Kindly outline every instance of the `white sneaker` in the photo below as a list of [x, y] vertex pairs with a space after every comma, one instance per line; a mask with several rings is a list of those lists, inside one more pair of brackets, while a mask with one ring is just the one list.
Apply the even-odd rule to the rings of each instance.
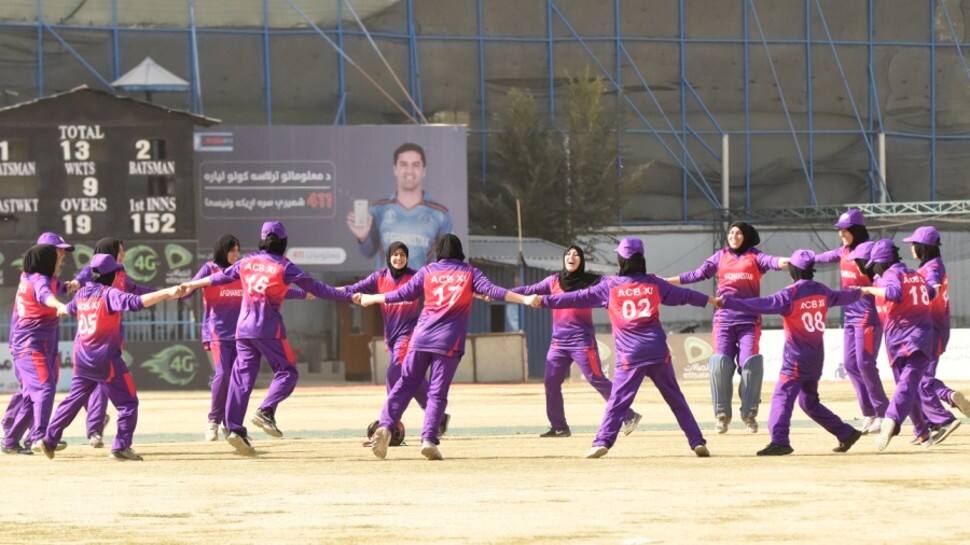
[[746, 427], [746, 431], [749, 433], [754, 434], [758, 432], [758, 424], [755, 416], [751, 416], [743, 419]]
[[719, 414], [716, 418], [715, 429], [718, 434], [724, 434], [728, 432], [730, 421], [730, 417], [723, 414]]
[[876, 442], [877, 451], [884, 451], [888, 446], [894, 434], [895, 428], [895, 422], [889, 419], [886, 419], [885, 426], [881, 426]]
[[90, 435], [88, 439], [89, 445], [94, 448], [104, 448], [103, 438], [101, 434], [95, 432]]
[[860, 431], [864, 435], [869, 434], [869, 429], [873, 424], [877, 417], [869, 416], [865, 416]]
[[248, 437], [240, 435], [234, 432], [230, 433], [226, 439], [229, 444], [236, 450], [237, 454], [248, 456], [256, 456], [256, 451], [249, 441]]
[[391, 436], [390, 430], [380, 425], [375, 431], [371, 439], [372, 443], [371, 446], [373, 454], [380, 459], [385, 459]]
[[951, 401], [952, 405], [956, 407], [965, 416], [970, 416], [970, 402], [960, 391], [955, 391], [951, 396]]
[[444, 459], [437, 445], [430, 441], [423, 441], [422, 444], [421, 453], [426, 459], [434, 461], [439, 461]]
[[866, 434], [877, 434], [881, 433], [883, 418], [878, 417], [874, 417], [871, 423], [866, 430]]
[[590, 450], [586, 453], [585, 458], [590, 459], [595, 459], [604, 457], [608, 452], [609, 448], [605, 446], [594, 445]]
[[697, 445], [693, 450], [697, 457], [710, 457], [710, 452], [706, 445]]
[[622, 431], [625, 436], [629, 435], [637, 429], [638, 425], [642, 418], [642, 415], [634, 412], [634, 415], [629, 419], [625, 421], [622, 426]]
[[208, 427], [205, 433], [205, 441], [214, 441], [218, 440], [219, 434], [219, 423], [210, 421], [208, 424]]

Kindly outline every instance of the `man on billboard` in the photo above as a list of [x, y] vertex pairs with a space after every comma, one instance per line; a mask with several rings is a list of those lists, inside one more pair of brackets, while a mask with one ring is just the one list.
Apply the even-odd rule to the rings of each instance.
[[396, 179], [396, 191], [390, 198], [378, 200], [369, 205], [365, 199], [354, 200], [354, 207], [347, 217], [347, 226], [358, 241], [358, 250], [366, 257], [378, 256], [378, 266], [383, 265], [383, 258], [389, 245], [395, 241], [403, 242], [411, 249], [410, 266], [417, 269], [429, 262], [434, 243], [440, 236], [451, 232], [453, 227], [452, 220], [447, 208], [439, 203], [426, 199], [423, 184], [427, 172], [424, 149], [419, 145], [414, 143], [404, 143], [395, 150], [393, 171]]

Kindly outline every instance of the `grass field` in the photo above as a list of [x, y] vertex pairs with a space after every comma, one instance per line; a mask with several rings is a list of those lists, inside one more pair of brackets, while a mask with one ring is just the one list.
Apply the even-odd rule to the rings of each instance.
[[[107, 449], [92, 449], [83, 441], [83, 414], [65, 434], [70, 447], [50, 462], [41, 455], [0, 457], [0, 543], [142, 544], [329, 543], [593, 543], [635, 545], [657, 543], [969, 543], [970, 534], [962, 508], [970, 503], [970, 425], [959, 430], [942, 445], [926, 450], [909, 445], [909, 428], [879, 455], [871, 438], [864, 438], [846, 455], [830, 453], [837, 441], [796, 410], [792, 430], [793, 456], [764, 459], [752, 455], [768, 442], [765, 414], [759, 434], [747, 435], [737, 421], [727, 435], [714, 435], [707, 384], [690, 382], [684, 388], [709, 442], [712, 458], [696, 459], [653, 386], [644, 386], [635, 407], [645, 415], [638, 432], [621, 438], [605, 459], [584, 460], [604, 404], [587, 385], [568, 384], [565, 395], [573, 438], [538, 439], [545, 426], [543, 385], [456, 385], [451, 396], [452, 427], [441, 446], [445, 462], [426, 462], [419, 454], [420, 409], [413, 405], [406, 415], [408, 446], [392, 449], [384, 462], [360, 446], [365, 425], [376, 417], [383, 399], [382, 386], [303, 386], [278, 410], [277, 419], [286, 436], [276, 440], [254, 431], [257, 459], [238, 458], [224, 441], [202, 442], [208, 404], [207, 393], [143, 392], [135, 448], [146, 461], [123, 463], [107, 459]], [[856, 426], [858, 414], [848, 383], [822, 383], [822, 401]], [[254, 393], [253, 410], [264, 391]], [[774, 385], [765, 383], [765, 400]]]

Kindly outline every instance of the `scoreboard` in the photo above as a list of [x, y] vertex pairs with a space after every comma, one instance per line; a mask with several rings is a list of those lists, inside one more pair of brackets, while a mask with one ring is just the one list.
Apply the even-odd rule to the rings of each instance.
[[171, 145], [179, 135], [169, 127], [109, 127], [94, 123], [0, 129], [0, 235], [5, 239], [32, 239], [42, 231], [55, 231], [70, 239], [96, 239], [108, 236], [120, 238], [190, 239], [195, 237], [193, 215], [191, 177], [179, 173], [191, 173], [192, 147]]

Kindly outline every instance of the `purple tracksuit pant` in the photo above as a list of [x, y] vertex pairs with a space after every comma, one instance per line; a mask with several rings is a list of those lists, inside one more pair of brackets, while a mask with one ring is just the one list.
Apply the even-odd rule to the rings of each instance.
[[922, 417], [920, 409], [921, 401], [919, 391], [919, 384], [925, 374], [929, 361], [925, 354], [921, 352], [916, 352], [907, 356], [898, 357], [891, 365], [896, 384], [896, 388], [886, 413], [886, 418], [893, 420], [898, 426], [908, 415], [913, 418], [915, 430], [918, 436], [923, 436], [927, 433], [925, 421]]
[[[395, 341], [393, 348], [389, 349], [390, 361], [386, 373], [386, 392], [389, 394], [402, 377], [404, 366], [407, 356], [410, 336], [405, 336]], [[426, 409], [428, 397], [428, 381], [423, 379], [421, 383], [414, 392], [414, 399], [423, 410]]]
[[91, 393], [85, 406], [86, 410], [86, 434], [88, 438], [95, 433], [103, 436], [104, 430], [104, 423], [108, 405], [108, 394], [105, 386], [99, 384]]
[[206, 343], [208, 349], [211, 353], [212, 358], [213, 376], [210, 384], [211, 396], [210, 411], [208, 415], [208, 421], [221, 423], [225, 422], [227, 399], [232, 369], [237, 356], [236, 340], [217, 340]]
[[423, 441], [428, 441], [439, 445], [438, 427], [447, 407], [449, 389], [459, 364], [461, 355], [448, 356], [433, 352], [412, 350], [407, 354], [400, 379], [391, 390], [383, 407], [379, 421], [380, 426], [390, 429], [400, 420], [408, 405], [427, 376], [428, 386], [427, 403], [421, 437]]
[[[47, 346], [42, 344], [37, 346], [18, 350], [13, 354], [16, 375], [21, 385], [20, 391], [14, 395], [8, 408], [9, 416], [5, 414], [4, 421], [5, 427], [4, 448], [15, 448], [29, 428], [30, 432], [27, 442], [33, 443], [43, 438], [47, 430], [53, 408], [59, 371], [56, 347], [52, 350]], [[6, 426], [9, 418], [9, 427]]]
[[797, 398], [800, 407], [810, 418], [839, 439], [840, 442], [848, 440], [855, 431], [853, 427], [844, 422], [820, 402], [818, 391], [819, 379], [813, 379], [795, 378], [782, 374], [776, 384], [772, 398], [768, 424], [772, 443], [790, 446], [790, 426], [794, 403]]
[[881, 341], [882, 329], [880, 325], [857, 325], [845, 324], [844, 329], [844, 366], [855, 392], [863, 416], [883, 418], [890, 403], [882, 384], [876, 362], [879, 345]]
[[[596, 346], [572, 349], [557, 347], [554, 342], [550, 347], [547, 355], [544, 376], [544, 381], [547, 415], [552, 429], [559, 430], [568, 429], [565, 413], [562, 385], [568, 375], [571, 364], [575, 361], [586, 380], [605, 400], [609, 399], [614, 384], [604, 376]], [[624, 421], [634, 417], [635, 413], [629, 407], [624, 415]]]
[[117, 409], [117, 433], [112, 444], [112, 451], [119, 451], [130, 447], [137, 422], [139, 400], [134, 381], [127, 366], [120, 357], [111, 362], [113, 369], [111, 379], [105, 382], [82, 377], [75, 373], [67, 396], [59, 405], [48, 427], [44, 440], [49, 449], [53, 449], [60, 440], [65, 429], [70, 425], [93, 392], [100, 387], [104, 387], [108, 398]]
[[612, 391], [608, 400], [604, 417], [598, 432], [592, 444], [598, 446], [612, 447], [616, 440], [627, 413], [632, 405], [641, 384], [645, 377], [650, 378], [673, 413], [680, 427], [686, 436], [691, 449], [706, 443], [696, 420], [677, 382], [672, 362], [667, 362], [632, 367], [618, 366], [614, 374]]
[[274, 415], [278, 404], [287, 398], [294, 390], [299, 378], [299, 373], [295, 363], [295, 357], [286, 339], [236, 339], [237, 357], [233, 366], [229, 383], [225, 413], [225, 425], [232, 432], [245, 436], [248, 432], [243, 424], [248, 405], [259, 371], [261, 359], [264, 356], [275, 373], [266, 396], [259, 409]]

